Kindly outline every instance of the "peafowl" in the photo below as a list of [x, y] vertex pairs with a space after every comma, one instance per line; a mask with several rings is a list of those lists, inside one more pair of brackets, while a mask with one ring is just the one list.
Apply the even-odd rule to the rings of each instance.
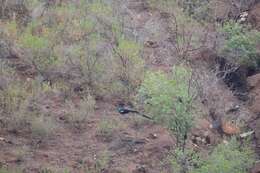
[[117, 110], [120, 114], [124, 115], [125, 114], [131, 113], [135, 113], [145, 118], [152, 120], [152, 118], [146, 115], [139, 112], [139, 111], [128, 109], [130, 108], [126, 108], [124, 104], [120, 104], [117, 106]]

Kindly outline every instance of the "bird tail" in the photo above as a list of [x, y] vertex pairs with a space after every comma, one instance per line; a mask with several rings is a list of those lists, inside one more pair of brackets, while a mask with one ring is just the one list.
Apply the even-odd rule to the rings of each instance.
[[138, 113], [140, 115], [145, 118], [152, 120], [152, 118], [151, 117], [144, 114]]
[[130, 110], [128, 109], [129, 112], [138, 114], [139, 115], [145, 118], [152, 120], [152, 118], [151, 117], [141, 113], [138, 111], [134, 110]]

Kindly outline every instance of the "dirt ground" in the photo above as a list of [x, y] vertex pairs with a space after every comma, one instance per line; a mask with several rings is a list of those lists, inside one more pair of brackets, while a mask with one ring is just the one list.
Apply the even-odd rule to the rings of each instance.
[[[135, 117], [129, 116], [123, 117], [117, 112], [113, 103], [105, 101], [98, 101], [95, 114], [89, 121], [82, 125], [80, 129], [71, 126], [63, 120], [65, 105], [59, 102], [59, 96], [55, 96], [45, 98], [43, 105], [48, 106], [52, 116], [57, 120], [58, 128], [54, 135], [49, 138], [43, 139], [36, 139], [24, 132], [12, 132], [4, 130], [0, 131], [0, 166], [17, 167], [21, 168], [27, 173], [36, 173], [45, 168], [47, 168], [58, 171], [70, 170], [74, 173], [82, 173], [86, 171], [86, 167], [91, 168], [97, 167], [97, 161], [101, 161], [104, 153], [109, 156], [107, 169], [100, 172], [113, 173], [171, 173], [171, 170], [164, 160], [169, 152], [175, 145], [175, 140], [166, 129], [140, 117]], [[121, 4], [121, 9], [126, 15], [127, 24], [135, 28], [138, 42], [144, 44], [144, 57], [147, 65], [153, 68], [168, 71], [171, 69], [172, 65], [178, 63], [178, 59], [173, 55], [174, 53], [169, 40], [170, 35], [165, 17], [159, 11], [149, 9], [144, 1], [140, 0], [124, 0]], [[209, 105], [206, 105], [204, 113], [206, 118], [202, 118], [192, 132], [191, 137], [195, 135], [199, 139], [210, 138], [210, 142], [206, 143], [195, 143], [189, 140], [189, 145], [200, 150], [206, 149], [212, 145], [221, 141], [220, 137], [217, 132], [210, 128], [210, 122], [208, 114]], [[230, 96], [232, 92], [221, 83], [217, 88], [220, 87], [223, 92], [216, 96], [215, 100], [221, 106], [219, 110], [224, 111], [229, 109], [232, 104], [240, 104], [242, 112], [233, 116], [240, 116], [245, 120], [249, 119], [242, 117], [247, 115], [248, 109], [247, 105], [242, 103], [235, 98]], [[259, 99], [258, 97], [260, 84], [252, 84], [251, 92], [255, 97], [255, 102], [249, 107], [255, 114], [259, 118], [252, 125], [256, 132], [256, 136], [259, 146], [260, 142], [259, 129], [260, 125], [259, 112]], [[112, 136], [108, 139], [98, 135], [97, 126], [104, 118], [115, 121], [120, 127], [116, 129]], [[223, 108], [223, 94], [226, 103]], [[213, 101], [208, 100], [209, 104]]]

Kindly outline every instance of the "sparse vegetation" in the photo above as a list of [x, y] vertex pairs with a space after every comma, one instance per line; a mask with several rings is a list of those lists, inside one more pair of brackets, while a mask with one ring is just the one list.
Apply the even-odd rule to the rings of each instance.
[[[244, 78], [260, 71], [260, 32], [252, 26], [248, 25], [249, 21], [240, 22], [241, 11], [249, 20], [251, 7], [255, 4], [254, 0], [234, 0], [230, 1], [204, 0], [147, 0], [143, 1], [87, 0], [74, 1], [70, 0], [28, 0], [16, 1], [0, 0], [0, 145], [0, 173], [15, 173], [20, 171], [12, 171], [11, 166], [21, 166], [21, 172], [34, 171], [45, 173], [55, 172], [66, 167], [72, 172], [85, 172], [90, 173], [130, 171], [135, 172], [162, 172], [157, 164], [168, 154], [166, 172], [187, 173], [246, 173], [254, 165], [254, 155], [248, 143], [242, 144], [234, 138], [225, 143], [216, 144], [224, 139], [214, 129], [215, 123], [209, 115], [214, 109], [214, 116], [221, 116], [222, 120], [238, 118], [247, 127], [252, 114], [248, 103], [237, 99], [232, 91], [227, 88], [219, 77], [228, 76], [233, 69], [246, 68]], [[123, 104], [150, 116], [153, 120], [145, 120], [139, 117], [121, 119], [114, 109], [117, 104]], [[198, 130], [194, 125], [202, 118], [206, 119]], [[193, 141], [192, 134], [197, 139], [209, 140], [202, 144]], [[224, 10], [223, 14], [217, 14], [218, 2]], [[246, 91], [255, 87], [245, 85]], [[237, 110], [232, 110], [231, 105], [236, 105]], [[211, 65], [202, 66], [205, 62]], [[38, 147], [33, 147], [36, 141]], [[131, 156], [128, 147], [131, 146]]]
[[98, 154], [100, 155], [94, 155], [94, 162], [92, 166], [86, 165], [88, 164], [83, 161], [82, 162], [81, 170], [88, 173], [98, 173], [106, 170], [109, 165], [109, 164], [111, 160], [111, 154], [110, 152], [105, 150], [100, 153]]
[[113, 134], [114, 134], [116, 130], [120, 128], [119, 123], [114, 120], [106, 119], [102, 119], [99, 123], [97, 129], [97, 135], [105, 139], [105, 141], [110, 141], [113, 136]]
[[44, 138], [48, 137], [53, 134], [54, 134], [55, 130], [56, 127], [55, 122], [52, 118], [40, 116], [38, 117], [32, 118], [32, 120], [30, 120], [31, 125], [31, 129], [33, 137], [38, 138]]
[[72, 101], [68, 101], [66, 104], [69, 109], [65, 116], [66, 120], [70, 123], [74, 124], [75, 126], [76, 124], [78, 125], [85, 122], [91, 118], [94, 114], [95, 110], [95, 101], [93, 97], [89, 95], [89, 96], [82, 100], [80, 100], [78, 104], [76, 103], [75, 105]]

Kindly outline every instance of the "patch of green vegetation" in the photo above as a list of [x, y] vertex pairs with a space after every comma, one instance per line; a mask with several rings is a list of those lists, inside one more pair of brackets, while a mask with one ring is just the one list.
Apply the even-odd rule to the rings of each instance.
[[230, 21], [232, 22], [230, 22], [225, 23], [225, 24], [221, 30], [221, 31], [224, 35], [225, 39], [224, 43], [220, 50], [220, 54], [224, 57], [231, 61], [231, 62], [236, 64], [241, 65], [256, 67], [259, 65], [260, 57], [259, 53], [256, 48], [257, 46], [260, 42], [260, 32], [259, 32], [255, 30], [251, 30], [245, 27], [238, 23]]
[[192, 150], [188, 149], [184, 151], [184, 152], [178, 149], [176, 149], [171, 153], [169, 154], [165, 161], [165, 162], [169, 163], [174, 171], [174, 173], [185, 173], [192, 172], [193, 168], [199, 166], [202, 164], [202, 160], [199, 155], [199, 154]]
[[233, 138], [227, 143], [222, 143], [217, 145], [213, 150], [213, 151], [208, 154], [208, 156], [205, 156], [205, 153], [202, 154], [188, 149], [183, 152], [183, 151], [177, 149], [167, 157], [166, 162], [170, 163], [175, 173], [221, 173], [247, 173], [253, 165], [254, 161], [255, 161], [255, 157], [252, 150], [247, 146], [248, 144], [241, 145], [239, 141]]
[[253, 152], [249, 147], [245, 146], [239, 146], [239, 141], [238, 141], [233, 138], [228, 144], [219, 144], [208, 157], [207, 159], [203, 161], [202, 165], [198, 168], [194, 169], [191, 173], [209, 173], [207, 172], [216, 173], [247, 173], [251, 167], [252, 167], [255, 160]]
[[91, 3], [89, 6], [89, 10], [93, 13], [97, 15], [107, 16], [111, 16], [112, 14], [112, 8], [108, 5], [104, 3], [100, 2], [94, 2], [96, 3]]
[[182, 66], [174, 66], [173, 70], [171, 75], [167, 75], [162, 72], [149, 72], [146, 76], [139, 91], [140, 97], [144, 99], [145, 109], [152, 114], [154, 119], [158, 122], [168, 127], [177, 138], [177, 145], [184, 147], [187, 135], [193, 124], [193, 120], [192, 109], [193, 101], [196, 94], [195, 85], [193, 85], [192, 72], [191, 70]]
[[12, 170], [4, 168], [0, 168], [0, 173], [22, 173], [22, 171], [14, 170]]
[[47, 47], [48, 45], [48, 40], [45, 38], [37, 36], [35, 36], [29, 33], [25, 33], [21, 36], [20, 41], [21, 43], [24, 47], [33, 49], [35, 51], [39, 49], [42, 49]]

